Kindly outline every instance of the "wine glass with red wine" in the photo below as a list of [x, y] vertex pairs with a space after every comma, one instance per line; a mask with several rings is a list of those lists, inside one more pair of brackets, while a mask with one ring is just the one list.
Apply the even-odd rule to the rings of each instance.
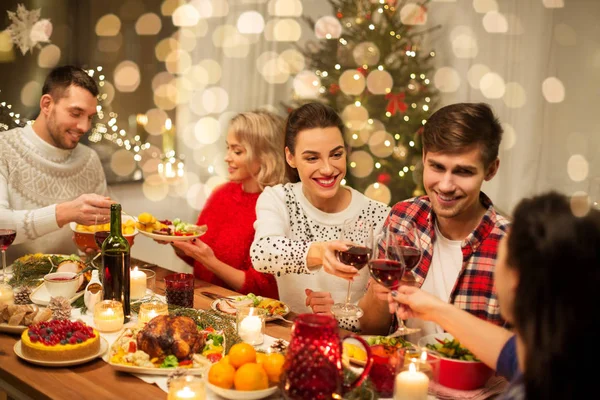
[[[417, 234], [417, 228], [412, 224], [408, 225], [395, 232], [386, 227], [377, 246], [369, 262], [369, 269], [372, 277], [379, 283], [390, 290], [396, 290], [401, 286], [410, 272], [420, 263], [422, 256], [422, 249]], [[420, 331], [420, 329], [406, 327], [402, 320], [398, 318], [398, 329], [388, 337], [393, 337], [407, 335]]]
[[[360, 270], [367, 265], [371, 254], [373, 238], [373, 226], [371, 222], [361, 219], [353, 219], [345, 222], [343, 226], [340, 239], [349, 243], [347, 250], [343, 251], [337, 251], [336, 255], [339, 261]], [[349, 281], [345, 303], [337, 303], [332, 306], [331, 311], [337, 318], [346, 318], [351, 317], [360, 318], [363, 314], [363, 310], [350, 302], [352, 281]]]
[[16, 229], [10, 229], [2, 228], [0, 231], [0, 247], [2, 255], [2, 282], [6, 283], [7, 279], [7, 274], [6, 267], [7, 269], [6, 260], [6, 256], [5, 252], [10, 245], [12, 244], [16, 237]]

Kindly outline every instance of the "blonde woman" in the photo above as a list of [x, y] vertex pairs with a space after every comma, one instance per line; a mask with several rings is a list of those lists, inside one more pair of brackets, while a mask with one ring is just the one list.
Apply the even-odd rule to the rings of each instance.
[[231, 120], [227, 136], [227, 151], [225, 160], [228, 165], [229, 182], [215, 189], [207, 201], [198, 218], [198, 225], [206, 224], [209, 228], [206, 234], [191, 242], [176, 242], [172, 245], [185, 254], [184, 260], [194, 267], [194, 273], [197, 278], [246, 294], [251, 292], [255, 294], [278, 299], [278, 290], [274, 276], [258, 272], [252, 267], [249, 252], [255, 233], [253, 225], [256, 219], [256, 203], [260, 194], [265, 187], [283, 183], [285, 174], [284, 139], [284, 122], [279, 116], [263, 111], [240, 113]]

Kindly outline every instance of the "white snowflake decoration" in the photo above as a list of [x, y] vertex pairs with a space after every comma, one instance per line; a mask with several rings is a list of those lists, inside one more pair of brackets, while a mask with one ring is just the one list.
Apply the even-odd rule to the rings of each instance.
[[10, 33], [13, 43], [19, 47], [24, 56], [29, 51], [33, 52], [34, 47], [40, 48], [42, 43], [46, 43], [50, 42], [49, 38], [52, 32], [52, 25], [49, 19], [44, 19], [40, 20], [40, 9], [28, 11], [23, 4], [18, 4], [16, 12], [7, 11], [9, 18], [13, 23], [7, 29]]

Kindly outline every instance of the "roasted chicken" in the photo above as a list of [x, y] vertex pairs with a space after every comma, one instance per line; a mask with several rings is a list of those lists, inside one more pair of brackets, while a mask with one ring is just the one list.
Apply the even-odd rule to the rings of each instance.
[[137, 343], [138, 349], [147, 353], [151, 359], [156, 357], [161, 359], [169, 355], [175, 355], [179, 360], [188, 359], [192, 357], [194, 353], [200, 353], [204, 345], [204, 339], [201, 333], [199, 332], [195, 323], [190, 317], [178, 316], [161, 315], [154, 318], [137, 334]]

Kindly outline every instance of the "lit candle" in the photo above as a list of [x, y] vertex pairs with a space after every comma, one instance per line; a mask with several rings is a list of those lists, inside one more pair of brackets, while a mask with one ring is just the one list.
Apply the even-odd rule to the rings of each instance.
[[13, 290], [11, 286], [4, 284], [0, 283], [0, 303], [9, 305], [13, 304]]
[[202, 400], [206, 399], [206, 393], [204, 383], [200, 380], [192, 376], [184, 376], [173, 380], [169, 385], [169, 390], [167, 400]]
[[130, 299], [139, 299], [144, 297], [146, 292], [146, 274], [142, 271], [138, 270], [138, 267], [136, 267], [130, 271]]
[[97, 330], [103, 332], [107, 332], [118, 331], [123, 327], [124, 321], [123, 307], [119, 302], [111, 300], [106, 300], [96, 304], [94, 312], [94, 323]]
[[238, 330], [239, 335], [243, 341], [252, 344], [259, 344], [263, 342], [262, 325], [262, 319], [258, 316], [251, 315], [246, 317], [240, 322]]
[[159, 315], [168, 315], [168, 308], [167, 304], [153, 301], [153, 302], [144, 303], [140, 305], [140, 309], [138, 319], [140, 322], [145, 323], [149, 321], [155, 317]]
[[408, 371], [402, 371], [396, 376], [394, 390], [394, 400], [427, 400], [428, 398], [429, 378], [424, 373], [417, 371], [414, 363], [410, 363]]

